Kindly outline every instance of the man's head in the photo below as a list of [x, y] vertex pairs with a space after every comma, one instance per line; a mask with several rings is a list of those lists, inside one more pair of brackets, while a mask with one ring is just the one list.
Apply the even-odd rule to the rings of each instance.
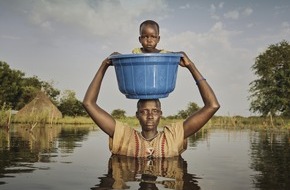
[[137, 105], [137, 109], [136, 116], [142, 128], [142, 130], [148, 131], [154, 129], [156, 129], [159, 123], [160, 119], [162, 115], [161, 106], [159, 99], [152, 99], [148, 100], [142, 99], [138, 101]]
[[140, 24], [139, 33], [140, 33], [139, 40], [143, 48], [143, 52], [146, 53], [156, 53], [160, 51], [156, 49], [156, 47], [160, 40], [159, 31], [159, 27], [158, 23], [152, 20], [146, 20]]

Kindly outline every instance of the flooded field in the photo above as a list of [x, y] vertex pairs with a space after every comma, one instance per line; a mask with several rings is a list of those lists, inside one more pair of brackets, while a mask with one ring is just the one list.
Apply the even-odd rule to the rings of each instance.
[[0, 129], [0, 190], [28, 189], [32, 190], [49, 189], [61, 190], [84, 189], [200, 189], [230, 189], [290, 189], [290, 137], [287, 131], [274, 132], [266, 131], [255, 131], [247, 129], [206, 129], [189, 138], [189, 148], [179, 157], [168, 159], [137, 159], [125, 157], [111, 156], [108, 147], [108, 137], [96, 127], [90, 126], [57, 126], [35, 127], [31, 133], [27, 127], [18, 125], [13, 127], [8, 131]]

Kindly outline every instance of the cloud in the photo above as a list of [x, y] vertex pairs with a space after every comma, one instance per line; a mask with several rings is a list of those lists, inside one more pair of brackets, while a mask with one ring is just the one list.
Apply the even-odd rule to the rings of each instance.
[[134, 2], [126, 0], [122, 1], [112, 0], [86, 1], [74, 0], [66, 1], [62, 0], [56, 1], [43, 0], [43, 1], [34, 0], [31, 9], [28, 13], [30, 19], [33, 24], [37, 25], [45, 30], [54, 31], [60, 28], [65, 29], [63, 30], [77, 31], [96, 36], [108, 36], [121, 35], [125, 33], [129, 33], [136, 24], [136, 18], [143, 14], [147, 14], [151, 12], [156, 12], [158, 8], [161, 15], [167, 8], [162, 4], [163, 0], [159, 0], [148, 3], [148, 0]]
[[275, 12], [274, 11], [274, 15], [281, 15], [289, 12], [289, 8], [290, 6], [289, 5], [285, 6], [286, 5], [281, 6], [277, 6], [277, 4], [274, 8]]
[[222, 3], [219, 3], [218, 7], [221, 8], [223, 8], [224, 4], [224, 2], [220, 2]]
[[211, 4], [210, 7], [210, 11], [211, 13], [215, 13], [216, 11], [216, 6], [213, 4]]
[[245, 16], [248, 16], [252, 14], [253, 13], [253, 9], [251, 8], [248, 8], [244, 9], [245, 10], [241, 13]]
[[283, 22], [282, 24], [282, 28], [283, 27], [289, 28], [290, 26], [290, 24], [287, 22]]
[[181, 9], [189, 9], [190, 7], [190, 5], [188, 4], [186, 4], [179, 7]]
[[224, 2], [219, 3], [218, 5], [212, 4], [210, 6], [210, 15], [212, 19], [216, 20], [220, 20], [220, 16], [218, 16], [217, 12], [220, 10], [222, 10], [224, 6]]
[[[34, 1], [34, 5], [31, 11], [30, 18], [33, 23], [45, 29], [49, 28], [50, 30], [54, 30], [62, 25], [71, 29], [77, 29], [84, 30], [92, 34], [100, 36], [105, 36], [108, 32], [113, 34], [113, 28], [118, 28], [120, 32], [127, 29], [121, 23], [127, 19], [128, 21], [129, 13], [124, 10], [116, 0], [114, 4], [112, 1], [97, 1], [93, 4], [90, 4], [85, 1], [79, 1], [75, 0], [67, 1], [51, 1], [45, 0], [43, 1]], [[115, 18], [114, 14], [120, 15], [117, 21]]]
[[219, 20], [220, 18], [216, 13], [216, 9], [217, 9], [215, 5], [213, 4], [211, 4], [210, 7], [210, 17], [215, 20]]
[[248, 28], [252, 28], [254, 25], [254, 23], [250, 23], [245, 26]]
[[21, 38], [17, 36], [7, 35], [1, 35], [1, 38], [6, 39], [13, 40], [17, 40], [21, 39]]
[[281, 23], [282, 27], [281, 36], [287, 37], [288, 36], [289, 38], [290, 32], [290, 26], [289, 22], [285, 22], [287, 21], [283, 22], [282, 21], [282, 25]]
[[240, 18], [240, 16], [244, 16], [245, 17], [249, 16], [253, 13], [253, 9], [248, 7], [249, 8], [246, 8], [242, 10], [241, 9], [241, 8], [238, 10], [229, 11], [225, 13], [224, 13], [223, 17], [224, 15], [224, 18], [229, 19], [236, 20]]
[[[231, 109], [231, 114], [235, 114], [236, 111], [229, 106], [234, 104], [241, 108], [247, 109], [248, 102], [247, 101], [247, 97], [248, 85], [253, 77], [249, 69], [253, 58], [253, 52], [247, 49], [243, 49], [233, 44], [231, 38], [237, 38], [242, 34], [238, 31], [230, 31], [225, 29], [222, 22], [216, 22], [207, 32], [199, 33], [187, 31], [177, 34], [171, 34], [167, 33], [162, 37], [167, 41], [162, 43], [167, 49], [176, 51], [184, 50], [188, 55], [196, 64], [198, 68], [207, 79], [215, 90], [221, 104], [223, 105], [219, 112], [227, 113]], [[192, 94], [196, 95], [196, 91], [192, 91], [186, 87], [188, 89], [183, 89], [182, 85], [178, 85], [174, 95], [184, 98], [185, 101], [191, 98]], [[187, 72], [181, 69], [178, 80], [181, 81], [180, 84], [189, 83], [191, 80]], [[180, 100], [180, 104], [187, 104], [181, 100]], [[197, 96], [194, 100], [199, 100]], [[188, 92], [185, 94], [181, 94], [186, 91]], [[201, 104], [201, 101], [196, 103]], [[227, 102], [225, 106], [224, 102]]]
[[239, 11], [235, 10], [234, 11], [230, 11], [224, 14], [224, 18], [228, 19], [232, 19], [235, 20], [239, 19], [240, 13], [239, 15]]

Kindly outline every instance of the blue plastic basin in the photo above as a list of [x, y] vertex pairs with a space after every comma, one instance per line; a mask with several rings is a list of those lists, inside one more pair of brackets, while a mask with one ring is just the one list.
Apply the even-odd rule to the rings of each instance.
[[132, 99], [150, 99], [165, 98], [173, 91], [175, 87], [178, 67], [182, 54], [178, 53], [147, 53], [145, 54], [125, 54], [113, 55], [109, 57], [114, 65], [119, 89], [127, 98]]

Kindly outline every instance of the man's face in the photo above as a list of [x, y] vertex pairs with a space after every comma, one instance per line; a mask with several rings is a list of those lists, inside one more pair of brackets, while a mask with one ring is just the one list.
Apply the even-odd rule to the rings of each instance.
[[141, 29], [140, 34], [139, 41], [141, 44], [143, 48], [144, 53], [157, 53], [157, 51], [156, 47], [159, 42], [160, 38], [158, 31], [157, 26], [153, 25], [144, 25], [146, 26], [142, 26]]
[[137, 119], [138, 119], [143, 131], [148, 131], [157, 129], [162, 113], [161, 108], [160, 108], [155, 100], [149, 100], [145, 102], [143, 102], [141, 103], [137, 110], [136, 115]]

